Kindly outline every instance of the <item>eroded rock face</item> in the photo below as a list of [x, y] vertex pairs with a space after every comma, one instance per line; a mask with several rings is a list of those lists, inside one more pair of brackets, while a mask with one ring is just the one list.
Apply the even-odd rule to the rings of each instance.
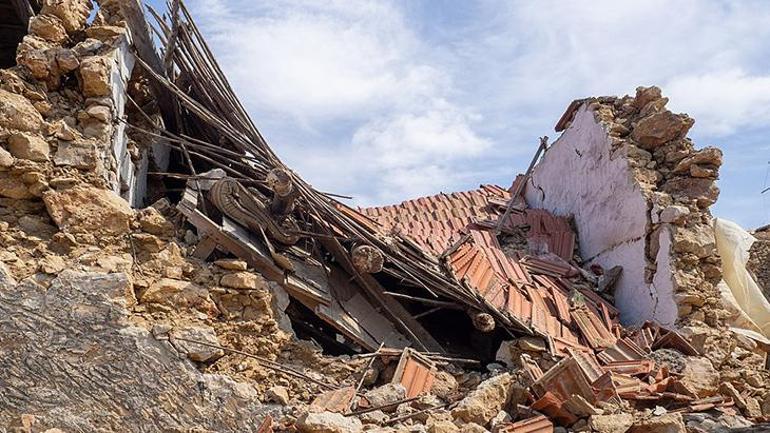
[[129, 325], [126, 307], [133, 292], [127, 274], [93, 274], [65, 271], [46, 288], [28, 279], [18, 285], [0, 268], [0, 333], [2, 340], [14, 343], [0, 345], [0, 355], [4, 364], [0, 372], [0, 425], [5, 426], [24, 413], [35, 413], [39, 432], [54, 427], [66, 431], [123, 431], [127, 432], [204, 430], [222, 432], [255, 432], [265, 412], [252, 387], [218, 375], [205, 375], [198, 372], [191, 363], [178, 357], [169, 346], [156, 340], [144, 329]]
[[127, 233], [129, 229], [129, 224], [133, 216], [133, 211], [127, 202], [110, 191], [88, 186], [78, 186], [58, 191], [51, 191], [43, 195], [43, 199], [49, 214], [62, 231], [73, 233], [101, 233], [111, 235], [118, 235]]

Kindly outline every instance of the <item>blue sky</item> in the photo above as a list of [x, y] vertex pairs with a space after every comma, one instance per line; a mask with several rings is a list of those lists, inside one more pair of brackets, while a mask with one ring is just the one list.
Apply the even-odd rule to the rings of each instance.
[[638, 85], [659, 85], [670, 99], [669, 108], [692, 115], [697, 121], [690, 135], [698, 146], [717, 145], [726, 153], [719, 183], [722, 193], [713, 213], [751, 228], [770, 222], [770, 194], [759, 194], [766, 187], [770, 156], [770, 7], [767, 1], [664, 0], [568, 2], [558, 1], [499, 1], [187, 0], [222, 65], [264, 135], [284, 161], [320, 190], [355, 196], [357, 205], [387, 204], [415, 196], [473, 188], [482, 182], [508, 186], [515, 174], [525, 170], [541, 135], [557, 138], [552, 127], [572, 99], [590, 96], [632, 94]]

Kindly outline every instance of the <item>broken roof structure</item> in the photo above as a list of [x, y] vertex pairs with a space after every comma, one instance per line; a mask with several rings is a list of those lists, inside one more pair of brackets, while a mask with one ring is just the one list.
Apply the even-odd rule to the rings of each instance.
[[[267, 399], [288, 405], [287, 377], [305, 384], [303, 399], [314, 408], [290, 423], [301, 431], [360, 431], [364, 413], [382, 425], [402, 425], [424, 416], [434, 425], [446, 422], [499, 431], [553, 431], [554, 424], [570, 427], [590, 424], [597, 432], [603, 419], [633, 407], [636, 413], [665, 406], [667, 427], [684, 429], [681, 413], [739, 410], [758, 422], [770, 412], [759, 408], [758, 396], [765, 391], [765, 351], [754, 339], [729, 335], [718, 285], [722, 277], [709, 208], [716, 199], [721, 152], [714, 148], [697, 149], [686, 136], [694, 120], [668, 110], [658, 87], [640, 87], [633, 96], [573, 100], [557, 124], [558, 140], [541, 139], [528, 170], [505, 185], [422, 197], [387, 206], [354, 209], [335, 195], [318, 191], [279, 159], [239, 101], [184, 2], [172, 0], [163, 14], [132, 0], [102, 0], [91, 24], [88, 0], [0, 1], [0, 65], [17, 65], [0, 73], [0, 196], [4, 253], [0, 270], [0, 337], [19, 335], [18, 344], [0, 344], [0, 354], [9, 361], [0, 382], [12, 398], [0, 397], [0, 422], [11, 412], [44, 414], [46, 427], [60, 405], [75, 415], [62, 422], [71, 429], [121, 425], [126, 412], [160, 431], [183, 430], [194, 424], [215, 431], [273, 431], [273, 416], [259, 403]], [[359, 379], [345, 363], [337, 370], [301, 343], [288, 355], [278, 355], [292, 334], [336, 352], [368, 360]], [[146, 365], [148, 373], [137, 380], [145, 399], [98, 418], [88, 412], [131, 388], [122, 375]], [[252, 369], [251, 387], [280, 383], [259, 399], [221, 372], [237, 377]], [[478, 365], [470, 384], [462, 395], [448, 365]], [[645, 413], [627, 422], [640, 432], [656, 421]], [[24, 394], [26, 375], [37, 377], [44, 370], [48, 379]], [[720, 387], [715, 364], [724, 370], [725, 386]], [[57, 353], [78, 354], [60, 363]], [[25, 362], [27, 358], [41, 359], [42, 367]], [[294, 365], [308, 357], [305, 371]], [[54, 403], [43, 397], [66, 394]], [[153, 402], [178, 402], [171, 408]], [[385, 387], [363, 391], [377, 382]]]

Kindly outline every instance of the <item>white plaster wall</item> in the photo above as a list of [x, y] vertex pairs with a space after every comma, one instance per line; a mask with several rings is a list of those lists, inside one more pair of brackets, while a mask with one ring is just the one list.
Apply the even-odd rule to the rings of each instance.
[[[558, 215], [574, 216], [579, 238], [581, 256], [589, 263], [596, 263], [606, 268], [618, 265], [623, 266], [623, 273], [615, 288], [616, 304], [621, 313], [621, 321], [627, 325], [653, 318], [662, 301], [651, 292], [656, 288], [645, 282], [645, 250], [648, 210], [646, 201], [628, 166], [625, 148], [619, 148], [611, 155], [610, 137], [594, 118], [593, 112], [585, 104], [579, 108], [571, 125], [550, 148], [535, 169], [525, 191], [528, 206], [546, 209]], [[673, 305], [673, 295], [668, 301]]]
[[656, 272], [653, 278], [651, 293], [656, 295], [658, 301], [652, 313], [652, 318], [661, 324], [667, 326], [674, 326], [678, 315], [678, 308], [674, 299], [673, 269], [672, 262], [672, 240], [673, 234], [668, 224], [664, 224], [659, 232], [659, 249], [656, 258]]

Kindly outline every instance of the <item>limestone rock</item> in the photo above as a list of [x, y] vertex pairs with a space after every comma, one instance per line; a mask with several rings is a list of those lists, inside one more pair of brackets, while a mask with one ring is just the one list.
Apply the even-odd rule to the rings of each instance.
[[663, 191], [676, 196], [682, 196], [696, 201], [699, 207], [704, 208], [709, 206], [716, 202], [719, 195], [719, 189], [712, 179], [685, 177], [680, 178], [672, 178], [663, 185]]
[[88, 186], [78, 186], [64, 190], [46, 192], [43, 197], [48, 213], [61, 230], [70, 233], [101, 233], [111, 235], [120, 235], [128, 232], [130, 222], [133, 216], [133, 212], [127, 202], [110, 191]]
[[[254, 420], [264, 418], [266, 410], [252, 387], [218, 375], [202, 374], [190, 363], [179, 358], [165, 342], [157, 341], [146, 329], [130, 325], [125, 295], [133, 292], [128, 275], [79, 273], [65, 270], [46, 288], [29, 279], [18, 285], [0, 268], [0, 335], [14, 336], [14, 344], [0, 344], [0, 357], [3, 361], [0, 377], [5, 398], [0, 399], [0, 425], [7, 428], [21, 413], [34, 413], [38, 420], [34, 432], [55, 428], [65, 432], [88, 431], [117, 431], [135, 433], [148, 431], [205, 431], [229, 433], [240, 432], [256, 433], [258, 425]], [[31, 378], [39, 378], [32, 386]]]
[[453, 422], [446, 420], [439, 420], [429, 424], [427, 430], [428, 433], [459, 433], [460, 429]]
[[211, 299], [207, 290], [191, 282], [169, 278], [163, 278], [152, 284], [142, 295], [141, 298], [142, 303], [158, 304], [179, 309], [193, 308], [210, 315], [215, 315], [217, 312], [217, 308]]
[[489, 433], [489, 431], [485, 428], [475, 423], [467, 423], [461, 426], [460, 427], [460, 433]]
[[679, 224], [683, 222], [686, 217], [690, 214], [690, 210], [687, 207], [679, 205], [671, 205], [662, 210], [660, 214], [660, 221], [664, 223], [668, 223]]
[[[390, 404], [406, 398], [406, 391], [403, 385], [396, 383], [389, 383], [369, 391], [364, 394], [365, 397], [373, 407], [377, 407]], [[385, 411], [391, 411], [396, 408], [389, 408]]]
[[85, 142], [71, 141], [73, 142], [61, 141], [53, 158], [55, 166], [70, 166], [84, 170], [90, 170], [96, 168], [98, 161], [97, 149], [95, 144]]
[[719, 386], [719, 374], [707, 357], [687, 357], [684, 361], [684, 367], [682, 372], [683, 376], [681, 380], [682, 383], [697, 394], [701, 398], [712, 396], [716, 394]]
[[459, 386], [457, 381], [453, 375], [445, 371], [439, 371], [434, 376], [434, 380], [430, 392], [434, 395], [445, 400], [457, 392]]
[[61, 19], [53, 15], [46, 15], [42, 14], [31, 17], [29, 24], [29, 29], [30, 33], [53, 43], [60, 44], [68, 39], [68, 35]]
[[597, 433], [625, 433], [630, 429], [633, 423], [633, 415], [629, 413], [617, 413], [619, 414], [601, 415], [595, 415], [590, 417], [588, 423], [591, 429]]
[[231, 288], [240, 289], [252, 290], [265, 287], [266, 285], [264, 278], [254, 273], [246, 272], [237, 272], [235, 273], [227, 274], [222, 277], [220, 283], [222, 286]]
[[4, 168], [8, 168], [14, 165], [14, 159], [12, 155], [6, 150], [2, 148], [0, 148], [0, 167]]
[[[169, 332], [170, 341], [177, 351], [194, 361], [203, 362], [214, 360], [224, 355], [224, 351], [211, 346], [219, 346], [219, 342], [213, 328], [207, 326], [195, 325], [193, 326], [175, 327]], [[206, 343], [208, 345], [198, 344], [191, 341]]]
[[29, 190], [26, 185], [19, 181], [19, 179], [14, 177], [0, 177], [0, 196], [19, 200], [24, 199], [29, 199], [35, 197]]
[[513, 378], [509, 373], [505, 373], [486, 380], [480, 384], [475, 390], [470, 393], [462, 400], [458, 404], [452, 411], [452, 416], [457, 419], [467, 422], [474, 422], [481, 425], [486, 425], [508, 402], [512, 393], [512, 386]]
[[661, 112], [653, 114], [639, 121], [631, 133], [631, 137], [644, 148], [651, 149], [659, 146], [669, 141], [683, 138], [687, 133], [694, 123], [694, 120], [683, 114], [675, 114], [670, 111], [666, 110]]
[[83, 93], [86, 97], [94, 97], [109, 96], [111, 93], [111, 76], [110, 78], [111, 67], [109, 59], [105, 57], [97, 56], [82, 59], [80, 66], [80, 82]]
[[266, 395], [269, 401], [285, 406], [289, 404], [289, 396], [288, 389], [283, 386], [273, 386], [267, 390]]
[[362, 431], [362, 424], [356, 417], [346, 417], [339, 413], [325, 412], [307, 413], [298, 418], [295, 425], [299, 432], [304, 433], [357, 433]]
[[15, 133], [10, 136], [8, 140], [8, 149], [13, 156], [17, 158], [40, 162], [49, 160], [50, 146], [41, 136], [25, 133]]
[[687, 433], [682, 417], [681, 413], [667, 413], [660, 416], [655, 416], [635, 422], [631, 428], [626, 433]]
[[59, 18], [67, 32], [72, 33], [84, 30], [85, 26], [93, 5], [90, 0], [45, 0], [42, 2], [41, 15], [53, 15]]
[[636, 88], [636, 94], [635, 98], [633, 102], [636, 107], [640, 109], [647, 105], [651, 101], [662, 99], [662, 93], [660, 88], [656, 86], [645, 87], [641, 86]]
[[387, 414], [380, 410], [376, 410], [371, 412], [365, 413], [360, 415], [359, 418], [363, 424], [375, 424], [380, 425], [387, 421], [390, 418]]
[[700, 258], [706, 257], [714, 253], [716, 249], [716, 243], [713, 230], [709, 226], [702, 225], [689, 228], [679, 228], [674, 232], [673, 245], [674, 251], [681, 253], [691, 253]]
[[143, 231], [158, 236], [172, 236], [174, 232], [174, 225], [170, 222], [156, 209], [152, 207], [148, 207], [137, 212], [137, 218]]
[[57, 72], [61, 74], [66, 74], [79, 68], [80, 62], [72, 49], [61, 48], [56, 50], [54, 57], [56, 62]]
[[247, 271], [247, 264], [245, 261], [237, 259], [221, 259], [216, 261], [213, 263], [223, 269], [237, 271]]
[[36, 132], [40, 131], [44, 123], [42, 117], [29, 100], [19, 95], [0, 89], [0, 127], [15, 130], [27, 132]]

